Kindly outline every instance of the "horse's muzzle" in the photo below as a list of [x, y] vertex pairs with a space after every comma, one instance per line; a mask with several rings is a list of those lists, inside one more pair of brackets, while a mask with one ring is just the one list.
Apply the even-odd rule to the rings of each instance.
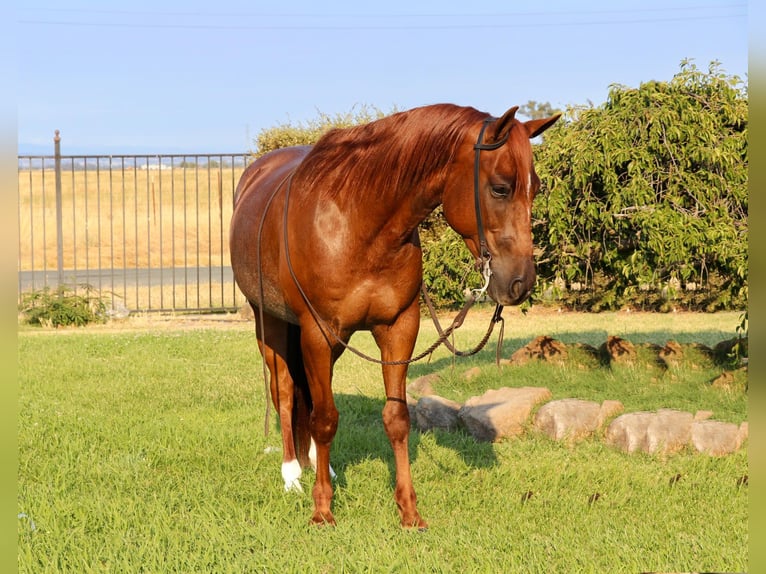
[[529, 259], [517, 268], [509, 270], [511, 272], [504, 272], [504, 270], [494, 269], [489, 283], [488, 293], [493, 300], [497, 303], [506, 306], [518, 305], [525, 301], [530, 295], [534, 287], [536, 279], [536, 273], [533, 260]]

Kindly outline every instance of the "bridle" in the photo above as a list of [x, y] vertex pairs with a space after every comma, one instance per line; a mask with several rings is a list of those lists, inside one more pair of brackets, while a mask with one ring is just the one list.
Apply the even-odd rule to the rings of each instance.
[[[285, 185], [285, 193], [283, 217], [283, 237], [287, 267], [295, 285], [330, 346], [334, 341], [363, 359], [382, 365], [403, 365], [413, 363], [431, 355], [443, 343], [455, 356], [470, 356], [476, 354], [486, 345], [496, 323], [501, 322], [501, 328], [495, 361], [499, 364], [504, 328], [502, 313], [503, 305], [497, 304], [488, 329], [481, 341], [469, 351], [459, 351], [447, 340], [457, 328], [461, 326], [469, 309], [487, 290], [492, 272], [490, 267], [491, 255], [489, 251], [481, 212], [480, 189], [480, 152], [498, 149], [508, 141], [508, 132], [502, 139], [492, 143], [484, 143], [483, 138], [487, 126], [498, 118], [489, 117], [484, 120], [476, 143], [473, 147], [475, 153], [474, 166], [474, 201], [479, 241], [479, 256], [475, 265], [483, 272], [484, 284], [481, 288], [472, 290], [464, 306], [445, 330], [441, 327], [432, 303], [423, 284], [421, 288], [426, 303], [439, 336], [431, 346], [416, 356], [406, 360], [386, 361], [370, 356], [350, 345], [345, 341], [331, 328], [314, 307], [301, 285], [295, 273], [289, 252], [288, 229], [288, 209], [292, 180], [297, 168], [293, 169], [277, 186], [268, 201], [262, 218], [258, 236], [259, 251], [261, 243], [261, 234], [266, 213], [277, 192]], [[260, 321], [263, 325], [263, 275], [259, 272], [261, 287], [261, 300], [259, 304]]]
[[[510, 129], [502, 139], [492, 143], [484, 143], [483, 139], [487, 126], [498, 119], [490, 116], [484, 120], [474, 147], [474, 204], [479, 242], [479, 256], [476, 262], [476, 268], [482, 272], [484, 283], [482, 287], [471, 291], [463, 307], [446, 329], [442, 328], [433, 305], [424, 284], [420, 285], [423, 297], [439, 336], [433, 344], [416, 356], [406, 360], [386, 361], [371, 356], [350, 345], [337, 334], [317, 312], [300, 284], [293, 268], [289, 251], [288, 232], [288, 207], [292, 180], [297, 167], [290, 172], [275, 188], [268, 200], [261, 218], [258, 233], [258, 244], [257, 263], [259, 268], [260, 298], [258, 307], [262, 343], [265, 347], [265, 334], [263, 326], [263, 302], [264, 298], [263, 277], [261, 266], [261, 238], [266, 215], [274, 198], [283, 185], [286, 185], [284, 202], [283, 229], [286, 262], [291, 276], [300, 294], [331, 348], [333, 339], [354, 354], [368, 361], [382, 365], [407, 365], [429, 356], [443, 343], [454, 356], [472, 356], [483, 349], [492, 333], [496, 323], [501, 323], [496, 350], [496, 365], [500, 365], [502, 347], [504, 332], [503, 306], [497, 303], [485, 335], [475, 347], [467, 351], [458, 350], [449, 340], [455, 330], [460, 327], [473, 304], [483, 296], [488, 288], [491, 276], [491, 254], [488, 248], [481, 210], [480, 189], [480, 151], [490, 151], [498, 149], [508, 141]], [[264, 427], [267, 436], [269, 431], [271, 403], [267, 400]], [[263, 365], [264, 384], [268, 395], [268, 377], [265, 359]], [[395, 397], [386, 397], [390, 401], [402, 401]]]
[[510, 134], [510, 130], [506, 133], [502, 139], [492, 143], [484, 143], [483, 139], [486, 128], [492, 122], [498, 119], [493, 117], [489, 117], [484, 120], [476, 143], [473, 147], [474, 151], [474, 204], [477, 226], [477, 232], [479, 240], [479, 255], [476, 264], [477, 270], [480, 270], [484, 279], [484, 284], [480, 289], [474, 290], [477, 299], [484, 295], [489, 285], [490, 278], [492, 273], [490, 265], [491, 259], [485, 232], [481, 210], [480, 191], [480, 157], [481, 151], [490, 151], [498, 149], [506, 143]]

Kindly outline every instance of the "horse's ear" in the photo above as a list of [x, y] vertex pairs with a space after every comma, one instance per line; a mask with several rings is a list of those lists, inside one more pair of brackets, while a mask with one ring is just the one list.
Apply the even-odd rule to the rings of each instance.
[[524, 126], [531, 139], [541, 134], [554, 124], [561, 116], [560, 113], [548, 118], [534, 119], [523, 123]]
[[512, 126], [515, 115], [519, 108], [519, 106], [514, 106], [508, 110], [496, 121], [492, 124], [494, 128], [488, 141], [490, 143], [498, 142], [507, 138], [507, 135]]

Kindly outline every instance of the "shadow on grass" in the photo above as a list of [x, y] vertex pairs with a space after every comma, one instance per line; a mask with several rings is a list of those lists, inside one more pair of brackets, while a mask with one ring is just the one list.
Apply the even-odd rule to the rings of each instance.
[[[392, 449], [382, 423], [382, 411], [385, 400], [350, 394], [335, 394], [335, 400], [340, 416], [339, 428], [332, 446], [331, 460], [339, 485], [346, 486], [345, 469], [367, 460], [378, 459], [386, 463], [389, 469], [390, 485], [394, 488], [396, 472]], [[478, 442], [463, 431], [429, 431], [438, 446], [453, 450], [469, 468], [489, 468], [499, 464], [491, 444]], [[409, 438], [410, 461], [415, 462], [419, 456], [429, 455], [425, 445], [421, 445], [424, 434], [411, 427]], [[433, 458], [434, 465], [443, 466], [438, 459]]]

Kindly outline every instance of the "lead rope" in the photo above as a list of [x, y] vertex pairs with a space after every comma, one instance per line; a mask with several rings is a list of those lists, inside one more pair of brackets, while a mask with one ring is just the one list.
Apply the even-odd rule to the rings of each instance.
[[[455, 330], [461, 326], [470, 308], [488, 289], [491, 273], [490, 263], [491, 257], [486, 240], [482, 218], [479, 191], [480, 151], [485, 150], [496, 150], [507, 142], [509, 133], [502, 139], [490, 144], [483, 143], [483, 136], [487, 125], [498, 118], [489, 117], [484, 120], [475, 147], [474, 171], [474, 197], [479, 243], [479, 257], [476, 267], [481, 269], [484, 280], [483, 286], [471, 292], [464, 306], [447, 329], [442, 330], [432, 303], [423, 283], [421, 289], [439, 337], [430, 347], [418, 355], [407, 360], [391, 361], [384, 361], [368, 355], [351, 346], [336, 334], [321, 317], [311, 303], [301, 286], [294, 271], [289, 253], [287, 225], [289, 197], [294, 170], [287, 175], [275, 189], [267, 202], [259, 225], [257, 259], [259, 271], [259, 322], [261, 326], [261, 341], [265, 348], [265, 332], [263, 328], [263, 302], [264, 298], [263, 281], [261, 270], [261, 237], [265, 218], [272, 201], [281, 187], [287, 182], [285, 197], [283, 232], [286, 259], [291, 277], [315, 320], [320, 327], [327, 342], [331, 345], [327, 332], [347, 350], [368, 361], [382, 365], [396, 365], [409, 364], [420, 360], [432, 354], [442, 343], [456, 356], [471, 356], [483, 349], [490, 337], [496, 323], [501, 323], [496, 352], [496, 363], [499, 367], [504, 333], [503, 305], [497, 304], [487, 332], [478, 345], [470, 351], [460, 351], [448, 340]], [[266, 399], [265, 435], [269, 434], [271, 402]], [[269, 395], [268, 372], [264, 357], [262, 364], [266, 397]]]
[[[474, 355], [483, 349], [492, 333], [497, 322], [501, 324], [496, 353], [496, 363], [499, 367], [504, 333], [504, 320], [502, 316], [503, 305], [497, 304], [494, 311], [487, 331], [479, 343], [473, 348], [467, 351], [459, 350], [446, 338], [443, 343], [454, 356], [465, 357]], [[434, 325], [440, 336], [445, 334], [438, 319], [434, 305], [424, 285], [422, 285], [421, 289], [423, 297]]]
[[[287, 177], [287, 186], [285, 192], [285, 199], [283, 229], [283, 236], [287, 266], [295, 285], [326, 340], [328, 345], [332, 346], [331, 338], [341, 345], [347, 350], [368, 361], [382, 365], [407, 365], [420, 360], [430, 355], [440, 346], [446, 342], [455, 329], [462, 325], [466, 315], [477, 299], [473, 292], [468, 297], [464, 306], [447, 329], [442, 331], [439, 325], [440, 336], [432, 345], [416, 356], [406, 360], [386, 361], [371, 356], [350, 345], [337, 334], [318, 313], [303, 289], [294, 271], [289, 251], [288, 228], [288, 215], [289, 199], [293, 173]], [[474, 354], [480, 351], [486, 343], [497, 321], [493, 321], [485, 336], [478, 346], [468, 354]], [[498, 305], [494, 315], [499, 315], [503, 307]], [[435, 309], [431, 315], [435, 320]], [[431, 303], [430, 309], [434, 309]]]

